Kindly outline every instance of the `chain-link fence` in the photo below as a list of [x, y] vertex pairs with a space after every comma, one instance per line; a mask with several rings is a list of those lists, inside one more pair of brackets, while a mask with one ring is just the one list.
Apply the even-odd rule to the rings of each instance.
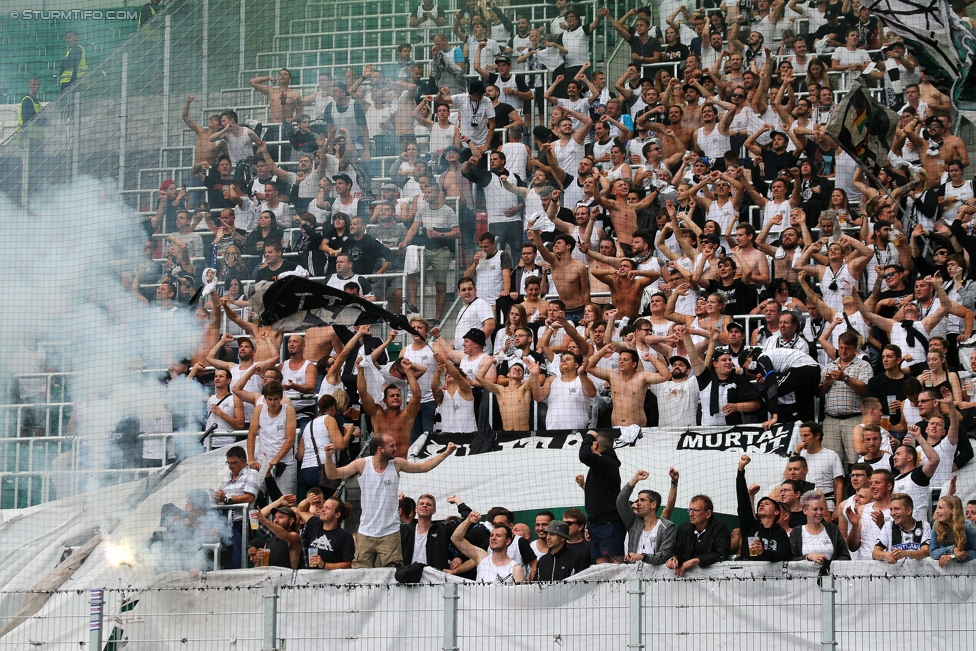
[[[3, 632], [0, 648], [70, 649], [89, 644], [113, 651], [126, 647], [144, 649], [397, 649], [477, 649], [500, 640], [519, 649], [743, 649], [895, 649], [971, 649], [974, 641], [973, 611], [975, 604], [973, 574], [945, 574], [926, 562], [908, 561], [892, 567], [862, 562], [834, 564], [833, 575], [821, 576], [807, 564], [725, 563], [678, 580], [659, 567], [640, 571], [631, 567], [593, 570], [573, 581], [515, 586], [474, 584], [428, 571], [419, 585], [397, 585], [390, 570], [291, 573], [274, 568], [262, 578], [258, 570], [204, 574], [191, 580], [170, 574], [160, 580], [168, 587], [11, 593], [0, 594]], [[241, 581], [261, 584], [240, 586]]]

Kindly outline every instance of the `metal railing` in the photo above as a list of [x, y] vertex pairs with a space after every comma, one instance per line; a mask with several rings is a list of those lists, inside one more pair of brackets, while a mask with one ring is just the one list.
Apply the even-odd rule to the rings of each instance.
[[[388, 649], [426, 651], [437, 648], [463, 650], [483, 648], [486, 631], [496, 638], [519, 637], [519, 649], [642, 649], [654, 647], [691, 651], [703, 648], [781, 650], [886, 648], [899, 650], [972, 648], [974, 635], [970, 623], [976, 611], [971, 572], [942, 574], [927, 561], [901, 561], [905, 565], [883, 573], [867, 562], [835, 562], [833, 573], [819, 578], [809, 563], [722, 563], [681, 579], [652, 566], [589, 570], [577, 580], [516, 586], [475, 584], [429, 571], [421, 585], [398, 585], [391, 580], [392, 569], [293, 572], [283, 568], [258, 568], [242, 575], [239, 582], [211, 585], [194, 580], [164, 588], [84, 589], [0, 593], [14, 614], [21, 602], [39, 601], [39, 613], [4, 617], [7, 633], [0, 641], [0, 647], [50, 646], [108, 648], [125, 639], [129, 646], [175, 649], [314, 649], [323, 645], [342, 650]], [[889, 616], [891, 592], [902, 594], [898, 602], [912, 614], [897, 619]]]

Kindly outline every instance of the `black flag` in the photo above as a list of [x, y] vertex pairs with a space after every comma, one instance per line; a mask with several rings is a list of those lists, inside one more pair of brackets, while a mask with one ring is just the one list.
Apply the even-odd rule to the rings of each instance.
[[317, 326], [338, 325], [350, 326], [386, 322], [394, 329], [420, 336], [410, 325], [406, 317], [389, 312], [364, 299], [299, 276], [287, 276], [270, 283], [266, 282], [256, 283], [254, 295], [250, 299], [252, 307], [260, 316], [260, 323], [271, 327], [277, 331], [294, 331]]

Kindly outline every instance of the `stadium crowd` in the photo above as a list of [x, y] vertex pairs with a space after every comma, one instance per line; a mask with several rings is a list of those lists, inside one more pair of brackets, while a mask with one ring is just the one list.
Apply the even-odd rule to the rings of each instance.
[[[159, 312], [195, 309], [206, 328], [202, 351], [172, 368], [213, 387], [206, 427], [217, 425], [213, 445], [227, 445], [228, 479], [213, 495], [218, 503], [266, 503], [255, 514], [270, 550], [247, 550], [253, 560], [292, 567], [426, 566], [489, 581], [558, 580], [599, 561], [664, 563], [678, 574], [727, 559], [794, 560], [935, 558], [941, 564], [969, 561], [976, 549], [976, 503], [957, 499], [951, 474], [971, 460], [976, 401], [969, 375], [973, 330], [976, 198], [965, 144], [953, 132], [950, 101], [925, 81], [900, 38], [856, 0], [757, 0], [699, 10], [664, 2], [661, 26], [642, 8], [616, 18], [604, 7], [592, 16], [557, 0], [558, 17], [541, 26], [490, 1], [468, 0], [455, 15], [425, 0], [412, 21], [431, 41], [399, 45], [396, 65], [371, 65], [338, 78], [324, 72], [310, 96], [293, 88], [289, 69], [250, 82], [269, 102], [267, 125], [245, 121], [231, 108], [197, 125], [187, 96], [182, 118], [197, 135], [191, 189], [165, 180], [145, 232], [165, 236], [161, 251], [148, 242], [128, 285], [159, 284], [151, 301]], [[436, 498], [397, 496], [399, 472], [427, 472], [450, 456], [454, 445], [420, 464], [406, 460], [408, 447], [425, 433], [493, 430], [591, 430], [580, 450], [586, 509], [537, 515], [533, 534], [501, 506], [482, 516], [452, 495], [462, 519], [435, 522]], [[622, 486], [610, 428], [722, 426], [802, 422], [802, 443], [788, 460], [783, 483], [753, 506], [758, 489], [745, 483], [746, 455], [738, 467], [739, 528], [730, 533], [702, 494], [690, 500], [688, 523], [675, 527], [659, 493], [644, 489], [630, 502], [643, 470]], [[408, 314], [416, 332], [395, 352], [402, 333], [377, 338], [368, 327], [323, 326], [288, 335], [257, 324], [248, 299], [253, 284], [296, 273]], [[901, 116], [890, 154], [876, 178], [863, 172], [826, 129], [837, 102], [858, 78]], [[603, 20], [630, 45], [631, 65], [614, 83], [590, 65], [590, 37]], [[361, 517], [355, 541], [341, 525], [351, 507], [329, 494], [346, 478], [361, 490]], [[434, 310], [417, 309], [420, 266], [437, 289]], [[461, 304], [451, 323], [443, 323], [448, 288], [455, 288]], [[356, 458], [361, 432], [374, 432], [370, 454]], [[214, 287], [205, 306], [189, 302], [200, 284]], [[236, 526], [234, 563], [245, 554]], [[798, 18], [809, 25], [803, 37], [792, 28]], [[430, 51], [427, 66], [411, 56]]]

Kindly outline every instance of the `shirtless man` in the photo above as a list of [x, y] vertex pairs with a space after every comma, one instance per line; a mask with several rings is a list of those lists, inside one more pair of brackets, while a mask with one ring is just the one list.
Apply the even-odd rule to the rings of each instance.
[[497, 384], [486, 377], [490, 368], [495, 364], [495, 359], [489, 355], [481, 360], [477, 377], [482, 387], [496, 396], [502, 419], [503, 429], [507, 431], [524, 431], [529, 429], [529, 419], [531, 399], [530, 383], [524, 381], [526, 372], [524, 362], [511, 362], [509, 366], [508, 381], [507, 387]]
[[[272, 76], [255, 77], [248, 82], [253, 89], [269, 98], [269, 106], [268, 121], [273, 124], [268, 126], [264, 135], [266, 141], [286, 140], [281, 130], [281, 123], [294, 121], [297, 115], [301, 113], [302, 99], [300, 92], [289, 88], [292, 77], [291, 73], [287, 68], [282, 68], [277, 75], [278, 91], [274, 93], [271, 86], [264, 83], [275, 80]], [[274, 146], [271, 151], [272, 157], [276, 162], [290, 160], [291, 149], [290, 145], [280, 145], [280, 152], [276, 151]]]
[[412, 365], [404, 360], [400, 363], [412, 396], [404, 409], [400, 409], [403, 401], [400, 389], [393, 385], [386, 385], [383, 390], [384, 396], [382, 401], [386, 408], [378, 406], [367, 390], [365, 373], [361, 372], [357, 374], [357, 386], [363, 411], [370, 417], [374, 432], [391, 435], [397, 446], [397, 457], [405, 459], [409, 446], [413, 422], [420, 408], [421, 391], [417, 378], [417, 374]]
[[[226, 296], [221, 299], [227, 317], [237, 325], [257, 343], [254, 353], [254, 361], [270, 366], [277, 364], [280, 357], [279, 353], [283, 339], [284, 333], [275, 331], [270, 326], [262, 326], [243, 320], [232, 308], [230, 304], [231, 297]], [[254, 314], [255, 318], [259, 315]]]
[[595, 377], [609, 383], [613, 402], [611, 421], [613, 427], [623, 427], [635, 424], [642, 427], [646, 425], [646, 416], [644, 412], [644, 401], [649, 386], [663, 382], [667, 379], [658, 373], [644, 371], [637, 352], [629, 349], [619, 349], [619, 370], [615, 371], [597, 367], [597, 365], [604, 356], [617, 350], [613, 344], [608, 344], [599, 350], [590, 358], [588, 372]]
[[608, 285], [611, 292], [611, 302], [618, 309], [619, 315], [628, 317], [632, 320], [637, 318], [640, 308], [645, 288], [654, 281], [648, 277], [635, 275], [636, 265], [630, 258], [619, 259], [618, 269], [596, 269], [592, 271], [594, 277]]
[[770, 282], [769, 264], [766, 255], [756, 247], [756, 230], [752, 225], [746, 222], [741, 222], [735, 229], [735, 243], [732, 249], [732, 254], [742, 274], [742, 279], [745, 284], [757, 284], [764, 285]]
[[612, 184], [610, 189], [613, 199], [606, 198], [600, 193], [595, 193], [594, 198], [597, 204], [608, 211], [620, 245], [625, 255], [632, 255], [631, 247], [634, 234], [637, 230], [637, 212], [649, 207], [658, 198], [658, 193], [654, 191], [648, 193], [644, 199], [631, 203], [627, 200], [631, 187], [630, 182], [623, 179], [617, 179]]
[[199, 164], [205, 161], [211, 166], [215, 166], [220, 152], [220, 146], [210, 141], [209, 136], [220, 130], [221, 126], [219, 115], [211, 115], [208, 121], [208, 128], [204, 128], [189, 117], [189, 109], [196, 96], [188, 94], [182, 113], [182, 120], [196, 135], [194, 155], [194, 163]]
[[962, 155], [968, 160], [964, 145], [960, 147], [961, 141], [957, 144], [951, 143], [945, 129], [944, 123], [938, 117], [930, 117], [925, 120], [925, 124], [928, 134], [928, 140], [924, 142], [918, 134], [919, 126], [919, 118], [912, 120], [904, 130], [906, 136], [918, 153], [919, 161], [927, 175], [929, 188], [936, 188], [941, 184], [946, 163], [955, 158], [959, 158], [959, 150], [962, 149]]
[[585, 305], [590, 302], [589, 273], [585, 265], [571, 256], [576, 243], [571, 236], [563, 233], [555, 237], [551, 253], [543, 244], [540, 232], [536, 230], [529, 230], [530, 240], [535, 244], [545, 261], [551, 266], [552, 280], [558, 294], [566, 305], [566, 316], [575, 323], [582, 319]]

